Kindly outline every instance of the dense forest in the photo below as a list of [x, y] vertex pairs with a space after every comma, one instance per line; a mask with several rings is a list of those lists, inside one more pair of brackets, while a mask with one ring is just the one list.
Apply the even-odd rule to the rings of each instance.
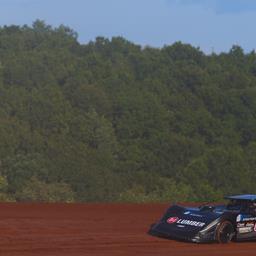
[[250, 192], [256, 193], [255, 179], [256, 150], [256, 52], [245, 53], [241, 47], [233, 46], [228, 53], [207, 54], [190, 45], [179, 42], [160, 48], [136, 45], [121, 37], [107, 38], [99, 37], [87, 44], [79, 44], [77, 33], [64, 25], [54, 28], [37, 19], [32, 26], [0, 26], [0, 201], [64, 201], [68, 202], [119, 201], [145, 202], [150, 201], [197, 201], [218, 200], [225, 194]]

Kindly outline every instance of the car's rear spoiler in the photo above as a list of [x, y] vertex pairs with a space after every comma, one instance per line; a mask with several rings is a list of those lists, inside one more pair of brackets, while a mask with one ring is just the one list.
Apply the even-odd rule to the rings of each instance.
[[244, 194], [242, 195], [235, 195], [223, 197], [226, 199], [233, 200], [240, 200], [249, 201], [256, 202], [256, 195], [248, 194]]

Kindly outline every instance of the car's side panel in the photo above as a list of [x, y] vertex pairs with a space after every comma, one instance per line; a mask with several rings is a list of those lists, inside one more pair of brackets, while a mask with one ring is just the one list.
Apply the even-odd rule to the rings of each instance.
[[256, 216], [253, 216], [249, 214], [244, 214], [240, 213], [242, 214], [238, 214], [236, 218], [236, 236], [237, 240], [254, 239], [256, 239]]

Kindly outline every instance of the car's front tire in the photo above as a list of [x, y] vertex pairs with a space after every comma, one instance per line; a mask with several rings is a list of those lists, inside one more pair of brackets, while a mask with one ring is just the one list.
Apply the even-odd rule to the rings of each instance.
[[224, 221], [220, 223], [216, 231], [216, 240], [220, 243], [229, 243], [232, 239], [234, 236], [234, 228], [231, 222], [229, 221]]

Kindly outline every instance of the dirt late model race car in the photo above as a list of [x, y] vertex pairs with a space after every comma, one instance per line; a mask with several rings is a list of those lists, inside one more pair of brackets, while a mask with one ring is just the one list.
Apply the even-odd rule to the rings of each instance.
[[224, 197], [230, 201], [225, 205], [205, 205], [198, 207], [184, 207], [177, 205], [172, 205], [158, 222], [151, 225], [149, 232], [151, 235], [173, 239], [190, 241], [199, 243], [216, 241], [220, 243], [227, 243], [233, 240], [237, 241], [246, 240], [251, 240], [256, 239], [256, 195], [238, 195], [234, 196]]

